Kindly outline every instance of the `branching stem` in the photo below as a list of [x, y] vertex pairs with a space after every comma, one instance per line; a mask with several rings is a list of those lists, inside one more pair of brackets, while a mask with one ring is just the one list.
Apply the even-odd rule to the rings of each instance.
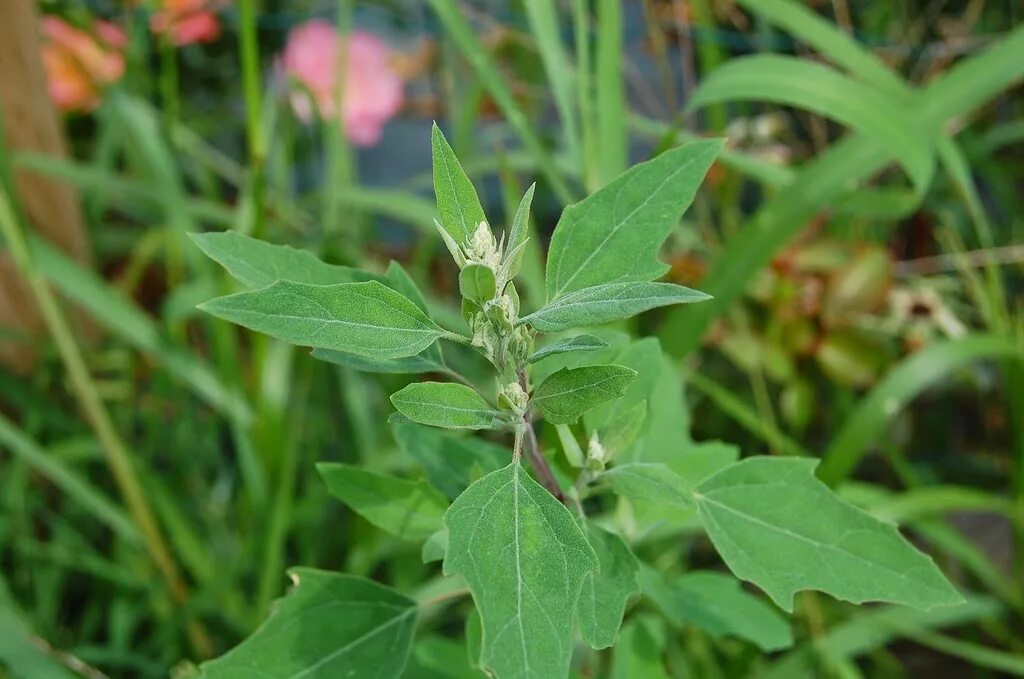
[[[565, 503], [566, 499], [547, 461], [541, 453], [535, 431], [528, 413], [523, 415], [524, 442], [520, 445], [526, 449], [526, 453], [537, 476], [542, 485], [555, 497], [561, 502]], [[520, 385], [526, 392], [527, 386], [525, 371], [519, 369], [518, 374]]]

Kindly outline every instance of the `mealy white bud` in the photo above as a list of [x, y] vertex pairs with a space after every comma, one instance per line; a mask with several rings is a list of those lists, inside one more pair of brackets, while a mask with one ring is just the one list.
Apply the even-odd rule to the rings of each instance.
[[498, 398], [499, 405], [521, 415], [525, 412], [528, 402], [528, 396], [517, 380], [505, 386], [502, 390]]
[[465, 256], [468, 261], [482, 264], [496, 271], [501, 261], [500, 249], [488, 224], [482, 221], [471, 236], [465, 250]]

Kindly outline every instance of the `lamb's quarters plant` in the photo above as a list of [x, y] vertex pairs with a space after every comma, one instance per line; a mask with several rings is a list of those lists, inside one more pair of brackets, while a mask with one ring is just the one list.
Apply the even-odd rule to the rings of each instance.
[[[691, 201], [722, 145], [718, 139], [685, 144], [638, 165], [564, 212], [553, 234], [546, 272], [547, 302], [524, 314], [515, 288], [534, 188], [527, 191], [508, 233], [496, 239], [473, 186], [437, 126], [432, 137], [438, 229], [460, 272], [464, 328], [445, 328], [432, 319], [412, 279], [395, 263], [382, 275], [324, 264], [305, 253], [232, 234], [197, 235], [199, 246], [251, 290], [206, 302], [210, 313], [312, 350], [315, 357], [367, 372], [430, 374], [392, 394], [398, 448], [422, 467], [424, 480], [399, 478], [343, 464], [323, 464], [318, 468], [331, 493], [375, 526], [403, 540], [421, 541], [424, 563], [443, 560], [442, 574], [470, 592], [476, 611], [468, 611], [466, 643], [473, 664], [498, 677], [568, 677], [578, 637], [595, 650], [615, 645], [614, 668], [650, 668], [665, 632], [657, 618], [630, 608], [641, 592], [673, 624], [692, 624], [716, 636], [734, 636], [771, 651], [793, 643], [782, 609], [792, 610], [794, 593], [812, 588], [855, 603], [883, 601], [926, 609], [962, 601], [930, 558], [916, 550], [897, 530], [843, 501], [813, 476], [815, 461], [795, 458], [745, 458], [731, 445], [690, 441], [679, 375], [653, 338], [636, 341], [602, 327], [589, 334], [549, 335], [623, 319], [653, 308], [708, 299], [702, 292], [654, 280], [667, 271], [657, 252]], [[415, 601], [388, 587], [345, 575], [302, 569], [292, 571], [297, 584], [252, 638], [202, 669], [207, 676], [399, 676], [408, 653], [415, 621], [435, 600]], [[654, 527], [686, 521], [699, 523], [732, 574], [761, 588], [775, 605], [721, 572], [697, 572], [667, 580], [634, 553], [638, 537]], [[439, 341], [463, 344], [493, 376], [492, 384], [477, 385], [449, 366]], [[546, 420], [562, 445], [565, 464], [538, 446], [537, 427]], [[476, 434], [459, 430], [492, 430], [492, 442]]]

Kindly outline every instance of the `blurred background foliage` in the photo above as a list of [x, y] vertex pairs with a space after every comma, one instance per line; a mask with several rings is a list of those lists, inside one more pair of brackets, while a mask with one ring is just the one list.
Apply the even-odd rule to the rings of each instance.
[[[406, 378], [360, 374], [203, 316], [194, 305], [233, 286], [184, 236], [190, 231], [230, 229], [311, 250], [329, 261], [383, 271], [391, 258], [405, 264], [441, 316], [458, 322], [456, 281], [434, 229], [428, 141], [431, 122], [439, 120], [481, 192], [493, 224], [505, 225], [528, 183], [539, 182], [522, 291], [527, 309], [542, 303], [542, 248], [563, 208], [639, 161], [696, 135], [728, 137], [728, 147], [664, 252], [672, 280], [712, 293], [714, 303], [648, 315], [617, 329], [657, 337], [685, 381], [690, 423], [680, 423], [680, 446], [720, 439], [745, 451], [822, 456], [821, 477], [868, 511], [901, 523], [972, 596], [965, 607], [922, 613], [888, 607], [856, 608], [806, 595], [798, 608], [795, 649], [773, 654], [660, 618], [640, 602], [619, 643], [637, 657], [664, 658], [667, 668], [630, 669], [624, 660], [580, 659], [581, 676], [989, 676], [1024, 675], [1024, 153], [1024, 5], [1000, 0], [398, 0], [377, 2], [252, 0], [4, 0], [5, 22], [20, 4], [36, 12], [37, 56], [67, 141], [65, 156], [20, 143], [11, 119], [0, 169], [5, 245], [31, 287], [7, 287], [8, 297], [44, 312], [0, 314], [7, 367], [0, 370], [0, 676], [161, 676], [233, 645], [255, 627], [286, 586], [283, 569], [295, 563], [368, 575], [409, 592], [430, 592], [440, 570], [329, 498], [312, 463], [338, 459], [381, 470], [422, 474], [386, 427], [387, 397]], [[465, 661], [460, 616], [442, 608], [417, 644], [408, 677], [475, 677]], [[71, 254], [50, 234], [75, 225], [38, 223], [31, 205], [50, 194], [14, 181], [28, 173], [74, 188], [87, 254]], [[710, 561], [704, 537], [686, 530], [653, 540], [668, 571]], [[559, 448], [554, 430], [542, 432], [549, 451]]]

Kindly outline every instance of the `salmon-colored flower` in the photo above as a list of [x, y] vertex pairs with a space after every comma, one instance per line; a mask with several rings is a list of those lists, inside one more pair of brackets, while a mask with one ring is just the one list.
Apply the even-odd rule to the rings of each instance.
[[89, 31], [76, 28], [58, 17], [48, 16], [41, 19], [42, 43], [42, 58], [51, 98], [60, 109], [66, 111], [91, 111], [99, 104], [101, 88], [118, 80], [124, 75], [125, 61], [122, 51], [126, 43], [126, 37], [123, 31], [115, 25], [104, 21], [95, 21]]
[[214, 11], [221, 4], [215, 0], [162, 0], [160, 7], [151, 17], [150, 27], [153, 32], [167, 37], [170, 41], [179, 46], [216, 40], [220, 34], [220, 21]]
[[[399, 111], [403, 98], [403, 80], [391, 65], [391, 51], [384, 42], [372, 34], [357, 31], [349, 35], [346, 44], [342, 121], [346, 136], [356, 145], [371, 146], [380, 140], [384, 124]], [[309, 122], [315, 113], [325, 120], [337, 119], [339, 48], [342, 42], [333, 26], [327, 22], [315, 20], [296, 27], [290, 32], [282, 59], [284, 72], [295, 80], [296, 88], [291, 97], [292, 109], [302, 121]]]

